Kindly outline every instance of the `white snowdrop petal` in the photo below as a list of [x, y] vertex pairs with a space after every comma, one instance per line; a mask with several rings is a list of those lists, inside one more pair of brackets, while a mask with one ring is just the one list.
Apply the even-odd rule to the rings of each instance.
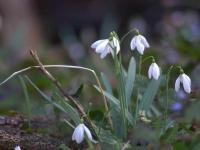
[[99, 40], [95, 42], [91, 45], [91, 48], [95, 49], [96, 47], [104, 41], [106, 40], [104, 39], [100, 40]]
[[90, 131], [84, 124], [84, 130], [88, 138], [88, 139], [92, 141], [93, 139]]
[[99, 53], [103, 52], [104, 51], [106, 46], [108, 45], [109, 41], [110, 40], [105, 40], [99, 44], [96, 48], [96, 52]]
[[130, 44], [131, 50], [134, 50], [136, 47], [136, 37], [133, 37]]
[[150, 80], [152, 76], [152, 66], [151, 64], [148, 71], [148, 76]]
[[188, 81], [191, 87], [191, 80], [189, 76], [185, 74], [183, 74], [184, 77], [187, 81], [188, 79]]
[[154, 64], [153, 62], [152, 67], [153, 65], [152, 70], [152, 74], [155, 80], [158, 80], [160, 73], [160, 71], [158, 66], [155, 62]]
[[191, 83], [187, 78], [186, 76], [182, 75], [182, 79], [183, 87], [185, 91], [185, 92], [190, 93], [191, 91], [191, 84], [190, 86]]
[[72, 136], [72, 140], [75, 140], [77, 144], [79, 144], [83, 141], [84, 135], [84, 131], [83, 124], [79, 124], [75, 129], [73, 135]]
[[144, 36], [140, 35], [140, 39], [142, 44], [147, 48], [151, 47], [149, 45], [149, 44]]
[[175, 91], [178, 92], [180, 88], [180, 76], [176, 79], [175, 84]]
[[72, 140], [75, 140], [76, 138], [76, 136], [79, 130], [78, 127], [79, 129], [79, 124], [75, 129], [72, 135]]
[[141, 55], [143, 55], [145, 47], [144, 48], [144, 44], [143, 46], [142, 44], [138, 42], [136, 46], [138, 51]]
[[101, 59], [105, 58], [107, 54], [109, 54], [111, 49], [109, 45], [107, 45], [104, 50], [101, 54], [100, 57]]
[[16, 146], [15, 149], [16, 150], [21, 150], [20, 146]]

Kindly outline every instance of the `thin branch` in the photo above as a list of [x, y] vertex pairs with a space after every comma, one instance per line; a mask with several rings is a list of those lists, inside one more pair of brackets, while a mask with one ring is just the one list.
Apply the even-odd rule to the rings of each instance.
[[81, 104], [78, 103], [73, 97], [63, 90], [62, 86], [61, 86], [60, 82], [57, 81], [50, 72], [47, 71], [41, 62], [37, 54], [37, 51], [33, 50], [30, 50], [30, 53], [31, 55], [38, 64], [39, 65], [41, 70], [43, 74], [47, 76], [47, 77], [60, 91], [66, 101], [68, 101], [68, 100], [73, 103], [76, 108], [78, 111], [81, 117], [85, 118], [87, 122], [88, 122], [92, 125], [93, 129], [95, 126], [87, 116]]
[[[110, 112], [109, 111], [107, 103], [107, 100], [104, 94], [103, 93], [103, 89], [98, 77], [95, 71], [89, 68], [84, 67], [80, 66], [66, 65], [43, 65], [44, 68], [66, 68], [75, 69], [79, 69], [91, 72], [94, 76], [97, 83], [100, 89], [102, 96], [105, 109], [106, 112]], [[37, 65], [38, 66], [30, 66], [26, 68], [19, 70], [13, 73], [3, 81], [0, 84], [0, 86], [4, 84], [11, 79], [17, 75], [18, 75], [24, 72], [34, 69], [40, 69], [41, 67]], [[111, 128], [113, 128], [113, 126], [110, 114], [108, 114], [108, 120], [110, 124]]]
[[[67, 65], [43, 65], [44, 68], [63, 68], [78, 69], [85, 70], [91, 72], [94, 76], [97, 83], [101, 91], [101, 92], [103, 99], [104, 104], [106, 112], [110, 111], [108, 109], [107, 100], [104, 94], [103, 93], [103, 89], [101, 84], [95, 71], [89, 68], [79, 66]], [[0, 86], [4, 84], [11, 79], [17, 75], [18, 75], [24, 72], [34, 69], [39, 69], [42, 67], [38, 66], [29, 66], [29, 67], [19, 70], [13, 73], [3, 81], [0, 84]], [[111, 128], [113, 127], [112, 122], [110, 115], [109, 113], [108, 118], [108, 120], [111, 126]]]

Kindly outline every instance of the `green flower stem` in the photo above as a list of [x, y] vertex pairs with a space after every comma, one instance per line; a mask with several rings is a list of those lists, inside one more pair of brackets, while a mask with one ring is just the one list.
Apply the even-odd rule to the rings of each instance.
[[149, 56], [145, 58], [142, 60], [142, 64], [143, 63], [149, 59], [155, 60], [154, 57], [155, 56]]
[[184, 72], [181, 66], [170, 66], [170, 68], [168, 70], [166, 78], [166, 91], [167, 95], [166, 93], [166, 98], [165, 113], [164, 115], [165, 123], [167, 123], [168, 112], [169, 98], [169, 86], [170, 74], [173, 68], [174, 70], [175, 68], [179, 69], [180, 73], [183, 73]]
[[[134, 122], [136, 126], [137, 122], [138, 112], [139, 104], [139, 100], [140, 90], [138, 87], [137, 92], [137, 96], [136, 103], [135, 116], [135, 120], [134, 118], [135, 122]], [[139, 78], [141, 74], [142, 60], [142, 56], [140, 56], [139, 60], [138, 73]]]
[[20, 81], [22, 86], [25, 97], [27, 110], [28, 118], [28, 124], [29, 130], [31, 127], [31, 115], [32, 117], [31, 110], [31, 104], [28, 92], [27, 87], [23, 78], [24, 77], [19, 76]]
[[121, 38], [120, 43], [122, 43], [127, 36], [131, 33], [133, 32], [134, 33], [137, 35], [139, 34], [139, 30], [135, 28], [134, 28], [128, 32]]
[[124, 129], [123, 133], [124, 133], [123, 137], [126, 137], [127, 131], [126, 126], [127, 128], [126, 115], [125, 117], [126, 107], [126, 100], [125, 89], [124, 80], [123, 73], [123, 69], [121, 61], [121, 56], [122, 55], [118, 54], [119, 56], [119, 60], [116, 53], [114, 53], [114, 60], [117, 77], [118, 83], [118, 91], [120, 102], [121, 111], [123, 122], [123, 131]]
[[169, 83], [171, 70], [172, 70], [174, 66], [170, 66], [170, 68], [168, 70], [166, 78], [166, 91], [167, 95], [166, 93], [166, 100], [165, 111], [164, 120], [165, 118], [165, 123], [167, 123], [168, 113], [169, 98]]

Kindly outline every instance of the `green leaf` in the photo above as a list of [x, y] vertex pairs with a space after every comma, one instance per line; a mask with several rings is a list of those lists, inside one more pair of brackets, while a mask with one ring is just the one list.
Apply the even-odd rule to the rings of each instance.
[[149, 84], [147, 88], [146, 89], [146, 90], [143, 96], [142, 97], [141, 102], [139, 106], [139, 110], [141, 110], [148, 111], [152, 104], [158, 90], [160, 85], [160, 83], [163, 78], [162, 76], [157, 80], [152, 79]]
[[56, 101], [56, 102], [54, 101], [48, 96], [39, 89], [30, 79], [31, 78], [28, 78], [27, 76], [25, 77], [27, 80], [35, 89], [43, 98], [49, 102], [62, 111], [68, 115], [69, 115], [70, 118], [77, 124], [81, 122], [80, 118], [76, 110], [70, 105], [64, 101]]
[[104, 116], [103, 112], [100, 110], [92, 110], [90, 111], [89, 112], [89, 116], [92, 120], [99, 121], [103, 120]]
[[174, 150], [188, 150], [188, 146], [182, 141], [177, 141], [172, 144]]
[[[112, 102], [115, 106], [119, 107], [120, 105], [120, 103], [118, 99], [109, 93], [105, 91], [103, 91], [104, 96], [106, 96], [110, 102]], [[100, 88], [98, 86], [94, 85], [95, 89], [100, 92], [101, 92]]]
[[127, 100], [127, 104], [129, 104], [131, 97], [133, 89], [135, 79], [136, 69], [136, 62], [134, 58], [135, 57], [132, 57], [129, 64], [127, 76], [125, 87], [126, 96]]
[[[110, 102], [112, 102], [114, 109], [116, 109], [119, 113], [121, 111], [120, 106], [120, 101], [115, 97], [109, 93], [105, 91], [103, 91], [104, 96], [106, 96]], [[130, 124], [133, 125], [133, 120], [134, 120], [130, 112], [126, 109], [125, 111], [125, 115]], [[94, 86], [97, 90], [97, 91], [101, 92], [100, 88], [95, 85]]]
[[58, 146], [57, 150], [72, 150], [65, 145], [65, 144], [62, 144]]
[[62, 107], [65, 111], [65, 112], [69, 118], [70, 117], [76, 124], [79, 124], [81, 122], [78, 112], [69, 104], [65, 101], [63, 100], [60, 101], [56, 103], [60, 105], [60, 107]]
[[[120, 137], [121, 137], [121, 134], [122, 136], [124, 132], [123, 131], [123, 126], [120, 124], [119, 123], [122, 119], [122, 117], [118, 110], [114, 109], [116, 107], [114, 103], [113, 105], [113, 102], [110, 101], [114, 98], [114, 101], [119, 101], [117, 100], [113, 97], [112, 98], [112, 99], [107, 102], [109, 102], [109, 106], [110, 110], [109, 110], [112, 117], [110, 118], [112, 119], [114, 134], [115, 132], [117, 136]], [[103, 82], [106, 89], [106, 92], [110, 94], [111, 96], [112, 94], [112, 88], [110, 83], [106, 75], [102, 73], [101, 72], [101, 77]]]
[[101, 128], [98, 136], [100, 141], [103, 142], [108, 143], [114, 145], [117, 143], [118, 143], [117, 138], [114, 136], [113, 135], [110, 131], [106, 130], [105, 130]]
[[110, 83], [107, 77], [104, 73], [101, 72], [101, 76], [102, 80], [107, 92], [111, 94], [112, 94], [112, 88]]
[[174, 126], [175, 125], [175, 121], [173, 120], [169, 120], [168, 118], [167, 123], [166, 121], [163, 125], [165, 126], [162, 126], [160, 133], [160, 137], [164, 135], [168, 129]]
[[71, 95], [76, 98], [80, 97], [80, 95], [82, 92], [84, 85], [85, 84], [81, 84], [77, 91], [73, 94]]
[[173, 126], [175, 127], [168, 128], [165, 133], [165, 134], [161, 136], [161, 140], [162, 140], [168, 143], [171, 143], [174, 139], [177, 134], [178, 130], [177, 126]]

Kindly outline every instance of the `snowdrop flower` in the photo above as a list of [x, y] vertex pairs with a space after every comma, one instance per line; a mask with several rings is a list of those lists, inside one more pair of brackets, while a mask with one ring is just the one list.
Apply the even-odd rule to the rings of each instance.
[[185, 73], [181, 73], [183, 74], [180, 74], [178, 78], [176, 79], [175, 84], [175, 91], [178, 92], [180, 88], [180, 84], [182, 83], [183, 84], [183, 88], [186, 93], [190, 93], [191, 91], [191, 79], [189, 78], [190, 77], [185, 74]]
[[150, 80], [152, 77], [156, 80], [158, 80], [158, 79], [160, 75], [160, 70], [158, 65], [154, 62], [150, 65], [148, 72], [148, 76]]
[[99, 40], [95, 42], [91, 45], [91, 48], [95, 49], [96, 53], [100, 53], [100, 55], [101, 59], [105, 58], [107, 54], [112, 53], [113, 53], [113, 50], [116, 50], [116, 54], [118, 54], [120, 50], [120, 44], [118, 39], [111, 33], [111, 35], [110, 39], [105, 39]]
[[16, 146], [15, 149], [16, 150], [21, 150], [20, 146]]
[[130, 45], [132, 51], [133, 50], [136, 48], [138, 52], [142, 55], [143, 55], [145, 48], [149, 48], [150, 47], [148, 42], [147, 41], [145, 37], [139, 34], [135, 36], [132, 38]]
[[76, 141], [77, 144], [79, 144], [83, 141], [84, 137], [84, 132], [86, 134], [89, 140], [95, 143], [97, 142], [94, 140], [93, 140], [90, 130], [82, 123], [78, 125], [75, 129], [72, 136], [72, 140], [75, 141]]

